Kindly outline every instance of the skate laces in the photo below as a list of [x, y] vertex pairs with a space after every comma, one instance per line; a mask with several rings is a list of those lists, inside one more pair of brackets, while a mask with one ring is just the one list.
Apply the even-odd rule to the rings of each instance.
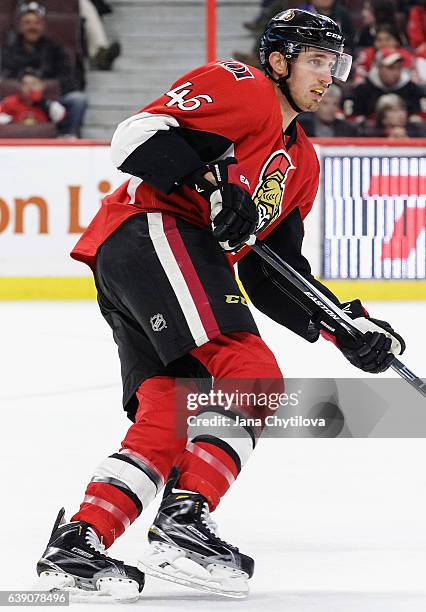
[[219, 537], [218, 530], [218, 526], [216, 522], [212, 519], [210, 514], [207, 502], [206, 501], [203, 505], [201, 512], [201, 521], [207, 528], [217, 539], [221, 543], [234, 549], [239, 550]]
[[208, 529], [210, 531], [217, 537], [218, 537], [218, 528], [217, 524], [211, 517], [206, 503], [204, 503], [202, 508], [201, 515], [201, 519]]
[[88, 527], [85, 534], [85, 539], [88, 545], [92, 548], [97, 552], [103, 555], [108, 556], [105, 547], [103, 543], [99, 538], [95, 531], [90, 527]]

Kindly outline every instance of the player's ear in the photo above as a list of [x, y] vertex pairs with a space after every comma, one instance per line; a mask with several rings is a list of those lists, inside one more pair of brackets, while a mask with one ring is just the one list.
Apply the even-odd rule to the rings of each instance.
[[273, 51], [269, 57], [269, 63], [277, 78], [281, 77], [286, 76], [288, 71], [287, 62], [283, 54], [278, 51]]

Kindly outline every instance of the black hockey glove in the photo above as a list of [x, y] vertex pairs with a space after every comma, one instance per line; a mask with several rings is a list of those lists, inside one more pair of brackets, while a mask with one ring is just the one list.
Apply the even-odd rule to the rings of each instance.
[[356, 339], [349, 335], [344, 329], [340, 329], [333, 333], [321, 326], [320, 321], [325, 315], [322, 311], [312, 318], [314, 324], [316, 324], [324, 338], [333, 342], [353, 365], [366, 372], [375, 373], [383, 372], [388, 369], [396, 355], [401, 355], [405, 350], [406, 346], [402, 337], [393, 330], [389, 323], [370, 317], [368, 313], [363, 307], [359, 299], [341, 305], [344, 312], [357, 322], [357, 327], [361, 326], [364, 333], [363, 337]]
[[[187, 177], [185, 183], [202, 195], [210, 205], [210, 218], [212, 222], [213, 234], [218, 240], [222, 248], [227, 251], [237, 251], [244, 243], [252, 244], [256, 238], [254, 234], [258, 221], [258, 210], [251, 197], [249, 189], [249, 183], [236, 159], [231, 157], [220, 161], [209, 164]], [[212, 173], [217, 184], [215, 185], [204, 177], [208, 171]]]

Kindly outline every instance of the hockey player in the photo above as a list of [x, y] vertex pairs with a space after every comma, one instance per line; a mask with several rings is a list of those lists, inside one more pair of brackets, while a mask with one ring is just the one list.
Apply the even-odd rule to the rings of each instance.
[[[302, 256], [303, 220], [311, 209], [318, 186], [319, 166], [314, 149], [295, 120], [299, 112], [316, 110], [333, 79], [347, 80], [352, 59], [343, 52], [343, 40], [338, 24], [326, 17], [291, 9], [277, 15], [266, 27], [259, 53], [264, 72], [232, 60], [213, 62], [182, 76], [166, 94], [117, 126], [111, 145], [114, 165], [132, 177], [104, 200], [101, 208], [73, 250], [72, 257], [88, 264], [94, 272], [100, 309], [113, 331], [121, 360], [124, 408], [133, 422], [119, 450], [97, 466], [78, 512], [65, 524], [62, 510], [37, 569], [46, 587], [69, 585], [131, 601], [143, 587], [143, 571], [182, 584], [230, 596], [244, 596], [254, 568], [253, 559], [219, 538], [210, 516], [250, 456], [260, 432], [241, 426], [236, 437], [217, 436], [201, 426], [187, 437], [176, 435], [176, 377], [196, 378], [208, 374], [218, 384], [228, 379], [255, 381], [273, 380], [282, 389], [282, 375], [276, 360], [261, 338], [229, 265], [238, 261], [239, 274], [252, 303], [270, 318], [313, 343], [321, 333], [334, 342], [351, 363], [368, 372], [383, 372], [404, 349], [404, 341], [387, 323], [370, 318], [357, 299], [345, 306], [348, 314], [364, 321], [365, 336], [357, 342], [343, 333], [333, 338], [291, 300], [291, 288], [247, 246], [257, 235], [338, 304], [338, 299], [312, 277], [307, 260]], [[162, 488], [172, 470], [157, 517], [149, 532], [149, 548], [137, 570], [107, 557], [105, 551], [137, 517]], [[218, 407], [205, 408], [209, 416], [221, 413]]]

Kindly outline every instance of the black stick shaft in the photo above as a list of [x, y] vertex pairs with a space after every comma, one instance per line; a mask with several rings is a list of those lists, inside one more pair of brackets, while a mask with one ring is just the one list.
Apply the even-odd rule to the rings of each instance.
[[[251, 247], [256, 253], [276, 270], [285, 278], [293, 284], [295, 288], [299, 290], [312, 305], [311, 314], [318, 311], [318, 308], [322, 309], [327, 316], [327, 322], [323, 321], [325, 328], [330, 328], [330, 318], [333, 322], [333, 325], [342, 327], [350, 334], [354, 337], [358, 337], [364, 333], [357, 328], [354, 321], [325, 295], [323, 294], [298, 272], [294, 269], [265, 244], [257, 241]], [[421, 394], [426, 398], [426, 383], [412, 372], [409, 368], [402, 363], [399, 359], [395, 358], [390, 367], [395, 371]]]

